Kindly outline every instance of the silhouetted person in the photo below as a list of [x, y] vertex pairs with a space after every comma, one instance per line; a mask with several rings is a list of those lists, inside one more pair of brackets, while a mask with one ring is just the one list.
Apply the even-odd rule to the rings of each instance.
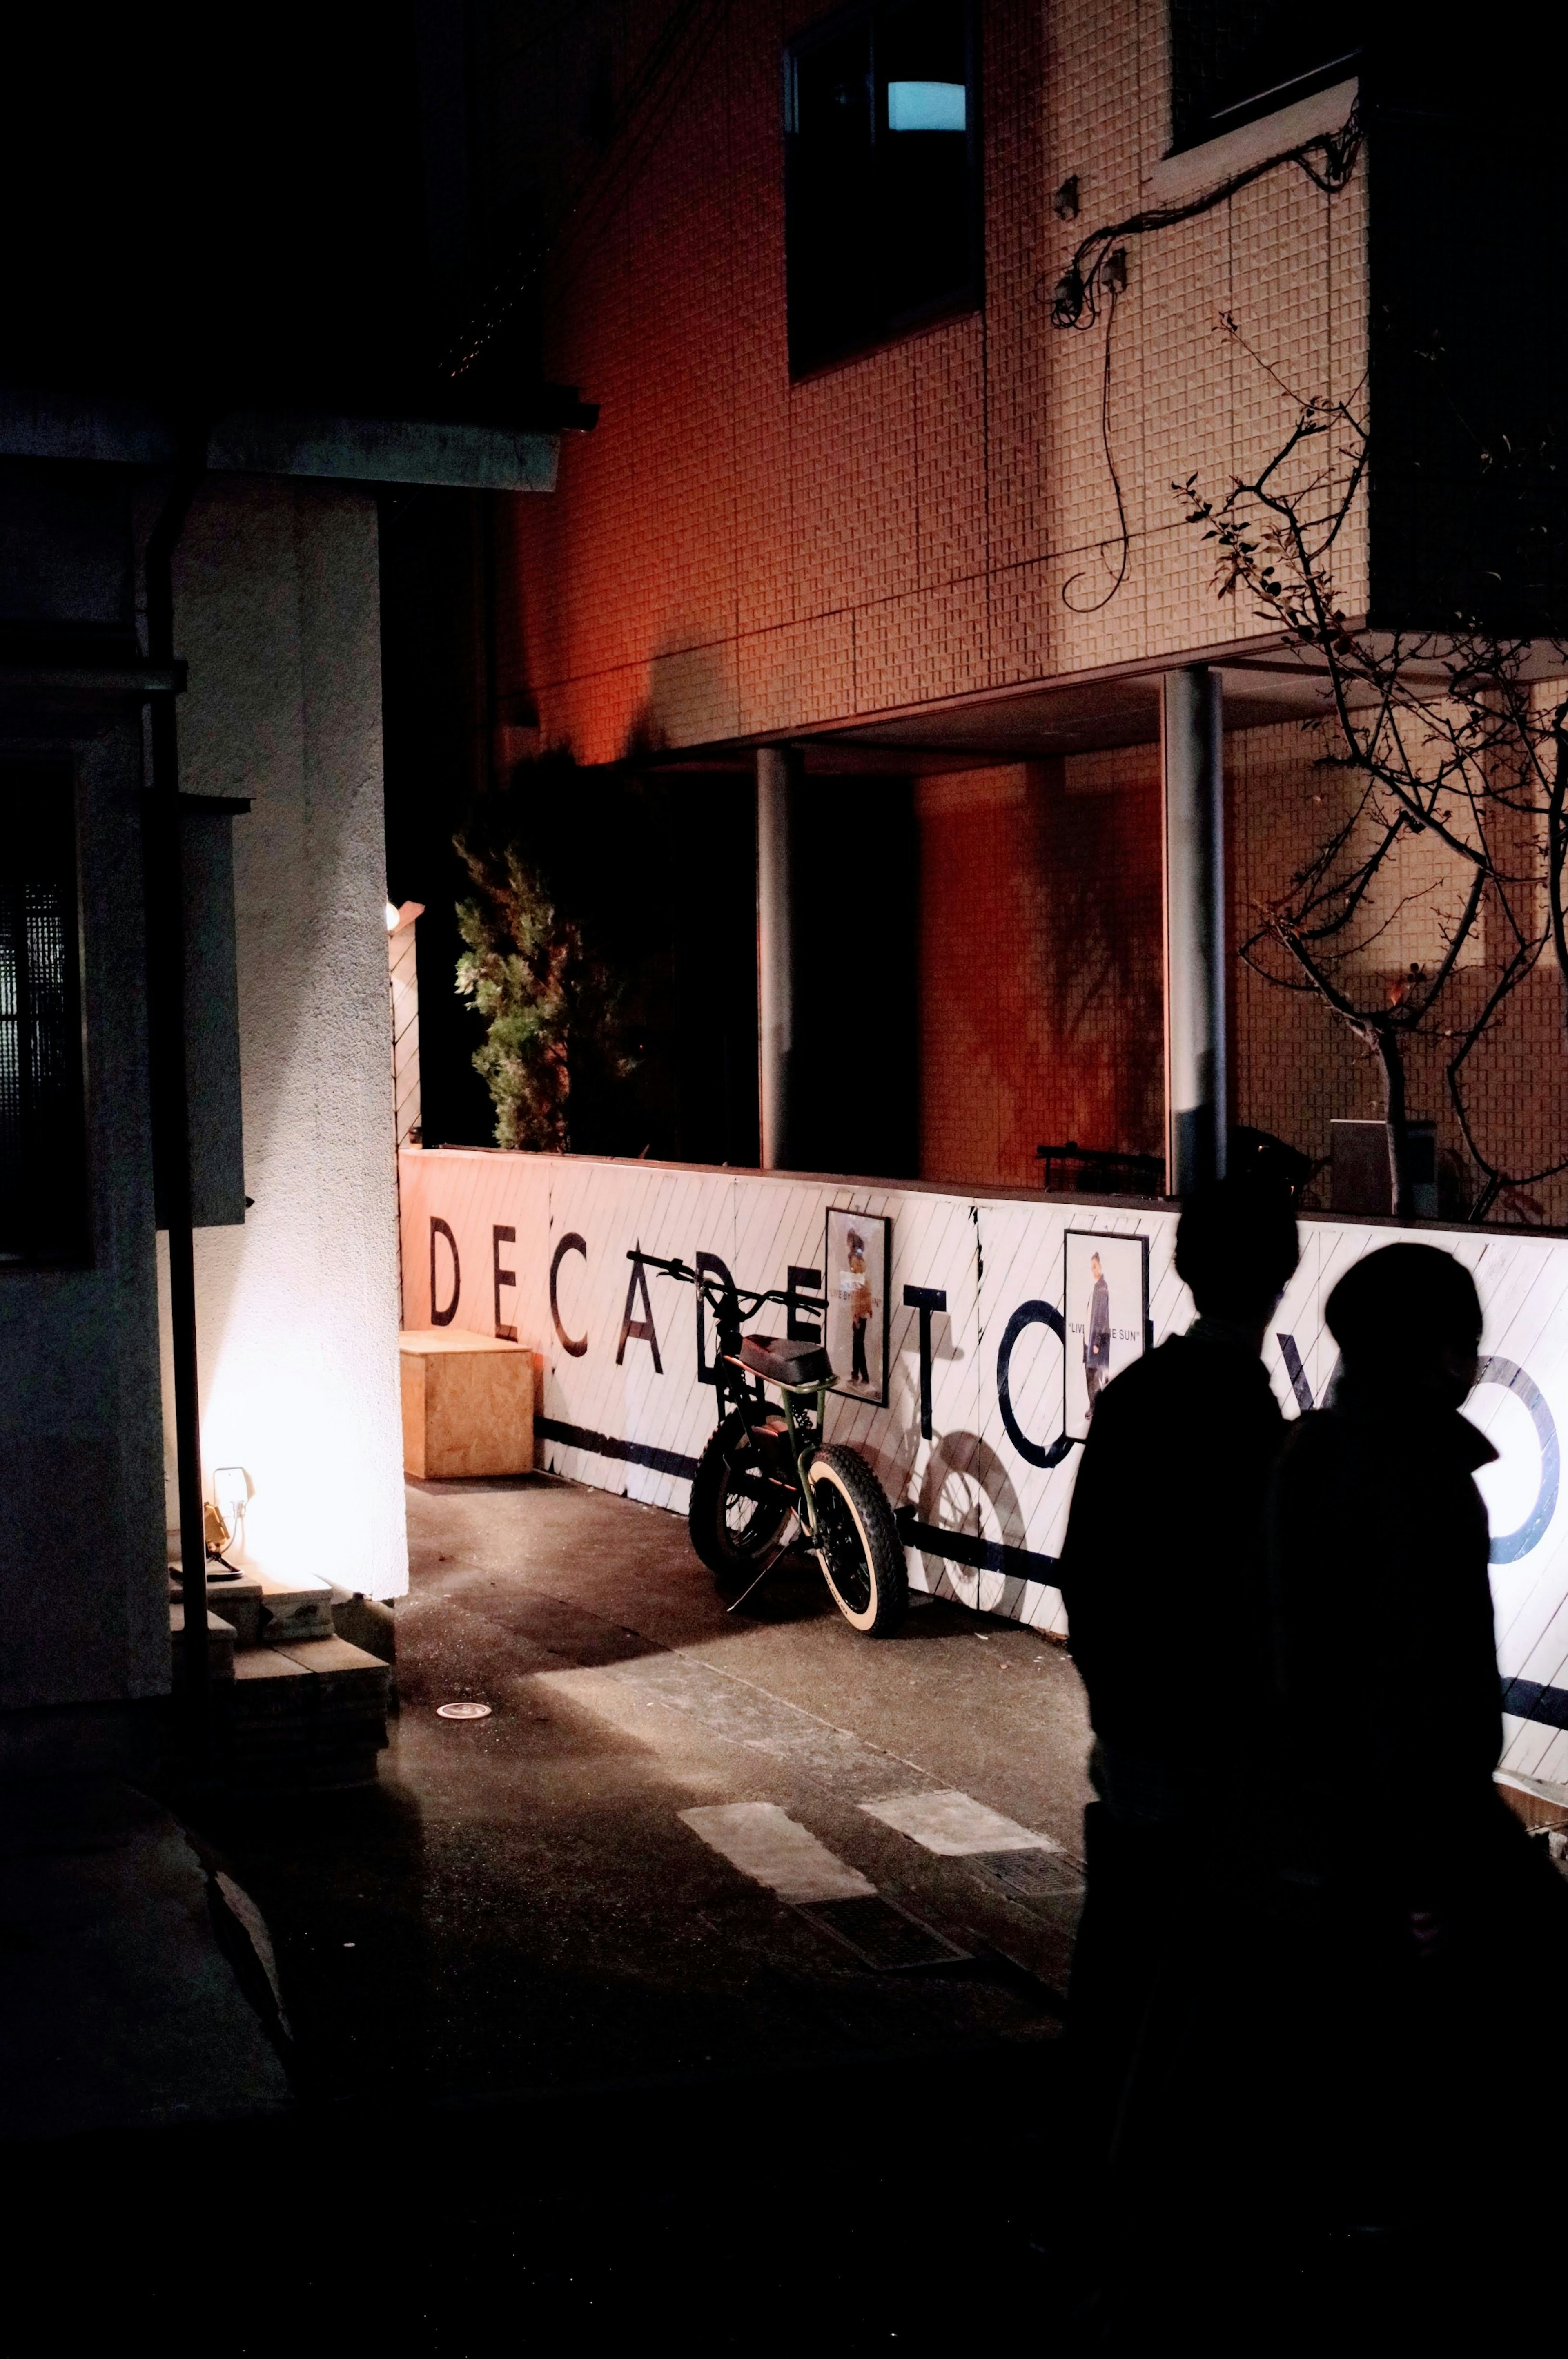
[[1098, 1799], [1086, 1810], [1087, 1899], [1073, 1964], [1070, 2035], [1086, 2103], [1086, 2137], [1092, 2159], [1108, 2164], [1127, 2121], [1130, 2066], [1141, 2049], [1141, 2075], [1163, 2035], [1154, 2017], [1179, 2016], [1191, 1987], [1171, 1988], [1171, 1964], [1191, 1951], [1201, 1919], [1217, 1940], [1216, 1911], [1249, 1867], [1271, 1689], [1265, 1528], [1267, 1490], [1285, 1425], [1260, 1357], [1268, 1322], [1299, 1258], [1295, 1220], [1284, 1191], [1250, 1182], [1222, 1181], [1195, 1196], [1179, 1223], [1175, 1263], [1198, 1308], [1194, 1324], [1119, 1374], [1099, 1395], [1077, 1475], [1060, 1568], [1072, 1652], [1086, 1685], [1095, 1738], [1089, 1771]]
[[[1530, 2054], [1563, 1996], [1546, 1979], [1562, 1969], [1568, 1891], [1499, 1797], [1492, 1778], [1502, 1740], [1485, 1506], [1473, 1477], [1497, 1452], [1459, 1411], [1476, 1379], [1482, 1316], [1471, 1276], [1453, 1256], [1427, 1245], [1396, 1243], [1356, 1264], [1330, 1294], [1325, 1315], [1343, 1358], [1325, 1408], [1303, 1417], [1280, 1460], [1271, 1516], [1286, 1814], [1282, 1837], [1306, 2038], [1295, 2058], [1307, 2169], [1330, 2211], [1408, 2218], [1445, 2184], [1450, 2195], [1507, 2140], [1517, 2160], [1532, 2109], [1519, 2100], [1541, 2070]], [[1507, 2079], [1510, 2025], [1524, 2030], [1509, 2122], [1487, 2119]]]

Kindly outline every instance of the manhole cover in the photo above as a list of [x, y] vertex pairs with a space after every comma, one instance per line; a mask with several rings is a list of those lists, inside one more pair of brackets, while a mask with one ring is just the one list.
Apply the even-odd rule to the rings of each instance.
[[935, 1931], [880, 1896], [797, 1905], [799, 1914], [852, 1951], [868, 1964], [881, 1972], [965, 1961], [967, 1953]]
[[1082, 1868], [1062, 1854], [1041, 1851], [970, 1854], [963, 1864], [1023, 1907], [1071, 1929], [1082, 1907], [1084, 1886]]
[[437, 1716], [456, 1721], [476, 1721], [491, 1716], [492, 1707], [481, 1701], [459, 1701], [443, 1703], [437, 1708]]

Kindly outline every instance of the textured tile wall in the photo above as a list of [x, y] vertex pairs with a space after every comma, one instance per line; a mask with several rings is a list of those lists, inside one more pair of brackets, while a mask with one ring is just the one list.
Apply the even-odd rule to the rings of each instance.
[[[1365, 373], [1364, 178], [1330, 201], [1288, 167], [1202, 220], [1130, 243], [1128, 288], [1108, 327], [1062, 334], [1048, 326], [1049, 291], [1080, 234], [1138, 210], [1167, 136], [1162, 0], [989, 0], [984, 9], [987, 300], [984, 312], [951, 321], [792, 386], [786, 359], [780, 58], [785, 32], [819, 10], [735, 0], [612, 199], [589, 210], [560, 250], [550, 303], [546, 364], [602, 406], [596, 433], [568, 440], [556, 495], [515, 504], [514, 630], [501, 685], [533, 690], [546, 735], [602, 760], [638, 738], [684, 745], [835, 721], [1253, 634], [1256, 618], [1214, 598], [1208, 560], [1170, 485], [1197, 468], [1217, 487], [1278, 446], [1290, 409], [1277, 377], [1305, 394], [1350, 392]], [[1346, 537], [1340, 583], [1354, 606], [1366, 559], [1358, 529]], [[1079, 221], [1058, 223], [1050, 195], [1073, 172], [1084, 194]], [[1130, 535], [1125, 567], [1107, 446], [1120, 479]], [[1252, 359], [1217, 324], [1227, 311], [1248, 338]]]
[[[1234, 963], [1231, 1062], [1236, 1117], [1284, 1137], [1315, 1158], [1327, 1158], [1334, 1117], [1377, 1117], [1383, 1112], [1379, 1069], [1319, 999], [1267, 982]], [[1227, 742], [1228, 890], [1233, 950], [1249, 935], [1343, 807], [1344, 782], [1321, 764], [1329, 734], [1292, 726], [1234, 733]], [[1460, 1087], [1474, 1137], [1487, 1160], [1523, 1179], [1568, 1156], [1568, 1062], [1563, 985], [1549, 958], [1505, 1004], [1502, 1016], [1466, 1062]], [[1428, 964], [1444, 952], [1446, 922], [1462, 896], [1461, 864], [1427, 838], [1402, 845], [1385, 889], [1362, 927], [1350, 984], [1361, 1005], [1376, 1006], [1413, 960]], [[1406, 1060], [1409, 1113], [1437, 1124], [1438, 1145], [1454, 1180], [1472, 1199], [1478, 1182], [1445, 1074], [1455, 1035], [1468, 1028], [1498, 973], [1502, 929], [1489, 920], [1476, 931], [1428, 1027], [1409, 1041]], [[1568, 1176], [1512, 1191], [1498, 1212], [1520, 1220], [1568, 1221]], [[1262, 959], [1277, 973], [1288, 971], [1278, 954]], [[1520, 873], [1531, 855], [1521, 843]]]
[[[966, 1185], [1036, 1183], [1035, 1146], [1047, 1140], [1157, 1153], [1162, 1147], [1162, 891], [1157, 750], [1141, 748], [924, 778], [915, 788], [921, 853], [922, 1176]], [[1237, 954], [1332, 822], [1344, 782], [1321, 766], [1327, 735], [1294, 724], [1232, 733], [1227, 746], [1232, 1115], [1326, 1160], [1335, 1117], [1377, 1117], [1382, 1111], [1379, 1070], [1322, 1001], [1252, 973]], [[1525, 1178], [1568, 1155], [1568, 1006], [1554, 965], [1545, 962], [1512, 998], [1464, 1071], [1463, 1093], [1474, 1136], [1487, 1158]], [[1435, 854], [1428, 839], [1405, 848], [1380, 909], [1368, 917], [1351, 984], [1363, 1005], [1377, 1006], [1411, 962], [1440, 955], [1458, 865]], [[1447, 1169], [1446, 1208], [1457, 1212], [1479, 1184], [1444, 1075], [1454, 1032], [1469, 1025], [1498, 968], [1499, 929], [1483, 927], [1432, 1023], [1407, 1046], [1409, 1113], [1435, 1122]], [[1499, 1207], [1501, 1217], [1568, 1223], [1568, 1174], [1513, 1190]], [[1290, 969], [1277, 951], [1262, 962], [1282, 977]], [[1308, 1201], [1327, 1204], [1326, 1178]]]
[[[557, 495], [514, 504], [501, 604], [510, 627], [499, 687], [535, 697], [546, 735], [602, 760], [638, 738], [683, 745], [801, 728], [1251, 635], [1256, 618], [1214, 597], [1208, 554], [1185, 526], [1172, 484], [1196, 469], [1218, 489], [1279, 447], [1295, 393], [1350, 397], [1366, 372], [1366, 168], [1332, 201], [1285, 168], [1204, 219], [1130, 243], [1128, 288], [1108, 331], [1063, 335], [1047, 326], [1048, 293], [1078, 234], [1138, 209], [1166, 136], [1162, 0], [989, 0], [984, 14], [987, 307], [792, 386], [785, 349], [780, 51], [786, 31], [818, 10], [734, 0], [626, 188], [564, 245], [549, 316], [546, 365], [602, 406], [597, 432], [567, 440]], [[923, 1167], [935, 1177], [1030, 1184], [1042, 1138], [1154, 1149], [1160, 1145], [1159, 858], [1154, 756], [1150, 750], [922, 783], [925, 1013]], [[1235, 1114], [1325, 1156], [1333, 1116], [1378, 1111], [1377, 1075], [1326, 1010], [1236, 970], [1233, 1018]], [[1521, 1172], [1552, 1161], [1568, 1133], [1563, 995], [1554, 969], [1541, 968], [1471, 1064], [1465, 1098], [1482, 1145]], [[1253, 731], [1231, 739], [1231, 914], [1238, 940], [1311, 832], [1322, 778], [1299, 732]], [[1411, 864], [1387, 947], [1395, 965], [1427, 953], [1435, 880]], [[1411, 1045], [1411, 1103], [1461, 1153], [1437, 1038]], [[1343, 535], [1338, 585], [1352, 612], [1365, 591], [1364, 519]], [[1568, 1220], [1568, 1186], [1530, 1186], [1511, 1210]], [[1108, 598], [1122, 555], [1106, 440], [1121, 480], [1130, 535], [1125, 580]], [[1079, 221], [1057, 223], [1050, 194], [1072, 172], [1083, 190]], [[1483, 988], [1491, 950], [1473, 961], [1454, 1006]]]

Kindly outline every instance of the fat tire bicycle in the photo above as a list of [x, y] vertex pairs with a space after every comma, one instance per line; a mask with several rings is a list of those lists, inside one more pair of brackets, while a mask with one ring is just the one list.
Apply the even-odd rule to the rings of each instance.
[[[890, 1637], [902, 1624], [908, 1607], [907, 1569], [893, 1512], [870, 1464], [853, 1447], [823, 1442], [826, 1399], [835, 1376], [822, 1343], [741, 1332], [767, 1303], [794, 1308], [792, 1298], [781, 1291], [741, 1288], [726, 1278], [634, 1248], [628, 1259], [694, 1287], [713, 1315], [719, 1343], [712, 1374], [718, 1393], [718, 1422], [700, 1456], [692, 1482], [688, 1516], [691, 1542], [731, 1613], [739, 1608], [784, 1555], [795, 1547], [816, 1557], [835, 1603], [854, 1630], [870, 1638]], [[770, 1387], [781, 1397], [776, 1406], [767, 1398]]]

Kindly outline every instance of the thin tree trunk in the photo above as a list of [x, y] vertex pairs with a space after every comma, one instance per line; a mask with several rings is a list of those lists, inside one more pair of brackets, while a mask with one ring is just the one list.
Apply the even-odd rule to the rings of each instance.
[[1413, 1193], [1410, 1178], [1405, 1079], [1400, 1041], [1392, 1026], [1383, 1023], [1375, 1027], [1375, 1039], [1382, 1074], [1390, 1168], [1390, 1211], [1396, 1218], [1408, 1220], [1413, 1217]]
[[1563, 896], [1563, 870], [1568, 853], [1568, 734], [1560, 725], [1554, 733], [1554, 765], [1547, 808], [1547, 875], [1551, 934], [1553, 951], [1565, 994], [1565, 1016], [1568, 1016], [1568, 919], [1565, 916]]

